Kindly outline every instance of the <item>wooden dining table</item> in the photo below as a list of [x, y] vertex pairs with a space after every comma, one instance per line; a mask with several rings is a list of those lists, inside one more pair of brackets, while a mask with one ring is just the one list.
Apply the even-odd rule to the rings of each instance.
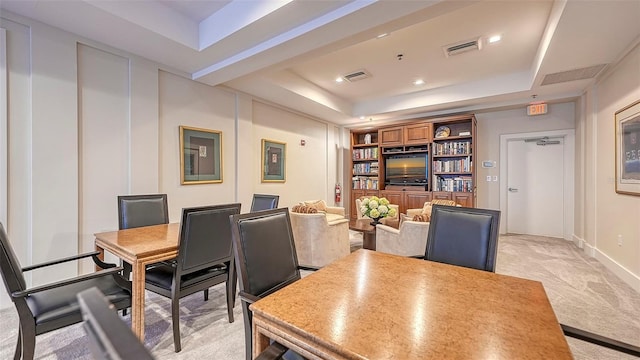
[[294, 350], [309, 359], [573, 359], [569, 347], [543, 287], [540, 282], [445, 264], [364, 250], [359, 250], [252, 304], [254, 357], [263, 351], [272, 339]]
[[176, 257], [178, 251], [180, 223], [172, 223], [99, 233], [95, 233], [95, 249], [101, 252], [100, 256], [103, 260], [105, 250], [111, 253], [132, 265], [132, 305], [131, 309], [132, 331], [144, 342], [145, 278], [145, 269], [147, 265]]

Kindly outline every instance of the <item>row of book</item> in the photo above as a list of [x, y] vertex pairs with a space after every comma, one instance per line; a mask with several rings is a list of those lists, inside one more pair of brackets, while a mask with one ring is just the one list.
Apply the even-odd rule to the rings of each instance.
[[443, 177], [435, 175], [433, 184], [434, 184], [433, 191], [458, 192], [473, 192], [473, 180], [469, 177]]
[[433, 171], [436, 172], [457, 172], [455, 173], [464, 172], [472, 172], [472, 162], [471, 158], [467, 157], [467, 158], [451, 160], [438, 160], [433, 162]]
[[372, 189], [377, 190], [378, 188], [378, 180], [377, 178], [365, 177], [353, 177], [352, 180], [352, 189], [354, 190], [367, 189]]
[[379, 170], [379, 163], [377, 162], [371, 162], [369, 163], [357, 163], [353, 164], [353, 173], [356, 174], [378, 174]]
[[353, 150], [352, 159], [355, 160], [378, 159], [378, 149], [377, 147], [373, 147], [371, 148], [355, 149]]
[[472, 143], [469, 141], [462, 141], [458, 142], [452, 142], [438, 143], [434, 143], [434, 155], [467, 155], [471, 154], [472, 150]]

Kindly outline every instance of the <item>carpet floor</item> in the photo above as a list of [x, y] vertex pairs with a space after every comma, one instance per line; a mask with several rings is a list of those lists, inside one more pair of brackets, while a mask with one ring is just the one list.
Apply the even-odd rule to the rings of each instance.
[[[571, 243], [560, 239], [519, 235], [509, 235], [500, 237], [496, 272], [543, 282], [548, 296], [560, 322], [640, 346], [640, 294], [620, 280], [596, 260], [585, 256], [583, 252]], [[224, 284], [211, 288], [209, 301], [204, 303], [201, 292], [181, 299], [180, 315], [182, 350], [179, 354], [174, 352], [171, 324], [170, 300], [147, 291], [146, 318], [146, 345], [157, 359], [190, 359], [194, 358], [244, 360], [244, 333], [241, 307], [237, 301], [234, 311], [235, 322], [229, 324], [226, 312]], [[36, 359], [91, 359], [83, 329], [80, 324], [38, 336], [36, 342]], [[0, 311], [0, 359], [12, 359], [15, 347], [18, 324], [16, 311], [12, 308]], [[636, 358], [574, 339], [567, 338], [575, 359], [632, 359]], [[130, 315], [123, 318], [129, 323]]]

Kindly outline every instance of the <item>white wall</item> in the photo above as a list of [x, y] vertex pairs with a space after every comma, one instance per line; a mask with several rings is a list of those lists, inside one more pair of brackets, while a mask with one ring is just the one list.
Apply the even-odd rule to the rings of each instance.
[[[281, 195], [280, 206], [287, 206], [303, 200], [322, 199], [329, 201], [338, 174], [335, 159], [341, 156], [335, 126], [287, 109], [259, 102], [249, 96], [220, 87], [212, 87], [195, 82], [182, 74], [124, 52], [9, 13], [2, 13], [0, 27], [7, 30], [7, 136], [8, 150], [7, 195], [0, 200], [7, 209], [9, 238], [22, 266], [28, 265], [93, 249], [93, 233], [117, 228], [117, 194], [167, 192], [171, 221], [179, 221], [181, 208], [215, 203], [242, 202], [243, 211], [248, 211], [253, 193], [272, 193]], [[219, 184], [180, 185], [178, 125], [184, 125], [219, 130], [223, 132], [223, 182]], [[262, 138], [287, 142], [287, 181], [281, 185], [260, 183], [260, 142]], [[54, 271], [37, 271], [26, 281], [34, 285], [64, 278], [94, 269], [90, 261], [78, 265], [73, 263], [57, 266]], [[0, 308], [9, 307], [10, 302], [3, 289], [0, 296]], [[306, 140], [306, 147], [299, 146], [301, 138]]]
[[[640, 197], [615, 193], [615, 149], [614, 118], [615, 112], [640, 99], [640, 45], [638, 45], [624, 59], [590, 90], [584, 96], [586, 112], [579, 120], [579, 127], [585, 129], [585, 149], [581, 155], [586, 165], [582, 175], [586, 178], [583, 202], [585, 209], [585, 215], [581, 229], [575, 232], [584, 236], [577, 241], [583, 241], [588, 251], [595, 254], [596, 258], [633, 286], [640, 291]], [[622, 246], [618, 245], [618, 235], [623, 239]]]
[[[477, 124], [477, 133], [475, 165], [477, 185], [477, 207], [493, 209], [500, 209], [500, 172], [501, 166], [500, 161], [500, 135], [567, 129], [573, 129], [575, 125], [575, 105], [572, 101], [567, 103], [555, 104], [549, 104], [547, 115], [527, 116], [525, 108], [483, 113], [476, 114]], [[492, 168], [481, 168], [480, 163], [486, 160], [496, 161], [496, 166]], [[488, 182], [484, 180], [490, 175], [499, 177], [497, 182]]]

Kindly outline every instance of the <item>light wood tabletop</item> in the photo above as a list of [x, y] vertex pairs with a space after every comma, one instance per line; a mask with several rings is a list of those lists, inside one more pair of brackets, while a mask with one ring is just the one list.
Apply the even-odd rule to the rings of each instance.
[[144, 338], [145, 280], [145, 271], [146, 265], [176, 257], [178, 251], [180, 223], [167, 224], [150, 226], [94, 234], [96, 250], [101, 251], [101, 259], [106, 250], [132, 265], [132, 330], [143, 342]]
[[572, 359], [571, 352], [543, 287], [540, 282], [444, 264], [364, 250], [359, 250], [250, 305], [253, 312], [253, 347], [255, 356], [268, 346], [269, 339], [273, 339], [311, 359]]

